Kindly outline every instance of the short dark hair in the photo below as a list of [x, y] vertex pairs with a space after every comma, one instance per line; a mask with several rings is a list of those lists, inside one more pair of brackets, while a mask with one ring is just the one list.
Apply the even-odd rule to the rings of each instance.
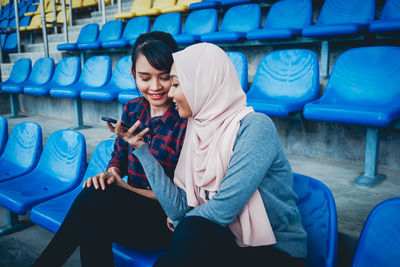
[[136, 61], [139, 55], [143, 54], [151, 65], [158, 70], [170, 72], [173, 61], [172, 53], [178, 52], [178, 46], [171, 34], [165, 32], [157, 31], [153, 31], [153, 32], [142, 34], [138, 37], [133, 46], [131, 60], [132, 58], [132, 71], [135, 75], [136, 67]]

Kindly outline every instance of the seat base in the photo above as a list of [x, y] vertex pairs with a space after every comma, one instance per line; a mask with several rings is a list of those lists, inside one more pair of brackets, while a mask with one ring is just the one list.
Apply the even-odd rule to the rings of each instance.
[[7, 210], [7, 214], [8, 224], [2, 227], [0, 227], [0, 237], [5, 235], [17, 232], [27, 228], [33, 225], [33, 222], [29, 221], [20, 221], [18, 215], [10, 210]]
[[368, 176], [364, 174], [363, 174], [356, 178], [356, 179], [353, 184], [357, 186], [358, 186], [368, 187], [369, 188], [379, 184], [385, 180], [386, 179], [386, 175], [382, 174], [377, 174], [373, 177]]

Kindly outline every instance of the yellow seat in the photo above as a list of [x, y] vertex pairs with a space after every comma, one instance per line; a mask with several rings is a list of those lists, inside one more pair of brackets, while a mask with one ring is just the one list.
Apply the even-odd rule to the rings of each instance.
[[176, 5], [165, 8], [161, 10], [161, 13], [180, 12], [184, 12], [188, 10], [190, 5], [190, 4], [200, 2], [203, 0], [178, 0], [178, 1], [176, 4]]
[[[85, 7], [96, 6], [98, 5], [98, 1], [96, 0], [83, 0], [82, 2], [82, 6]], [[111, 4], [111, 0], [105, 0], [105, 5], [109, 5]]]
[[[37, 30], [42, 28], [41, 14], [38, 15], [34, 15], [36, 16], [32, 17], [31, 24], [25, 29], [28, 30]], [[47, 13], [45, 17], [45, 20], [48, 22], [52, 22], [54, 19], [53, 13]], [[47, 28], [51, 28], [53, 26], [51, 25], [46, 25]]]
[[37, 7], [36, 11], [31, 12], [27, 12], [23, 15], [26, 16], [33, 16], [39, 14], [40, 14], [40, 3], [32, 3], [32, 5], [37, 5]]
[[141, 11], [147, 10], [151, 9], [151, 5], [152, 1], [150, 0], [134, 0], [131, 6], [130, 11], [126, 12], [116, 13], [114, 17], [116, 18], [114, 19], [125, 19], [132, 18], [136, 16], [136, 12]]
[[[76, 9], [83, 8], [83, 5], [82, 0], [72, 0], [72, 9]], [[68, 5], [70, 1], [71, 0], [67, 0]]]
[[136, 12], [136, 16], [145, 16], [156, 15], [161, 14], [161, 10], [175, 5], [175, 0], [154, 0], [153, 6], [151, 9], [145, 10], [140, 11]]
[[[61, 24], [56, 26], [60, 27], [63, 27], [63, 17], [62, 12], [57, 13], [56, 22], [59, 23]], [[66, 15], [67, 21], [67, 25], [70, 25], [70, 19], [68, 9], [66, 9]], [[53, 28], [55, 26], [51, 25], [46, 26], [49, 28]], [[51, 20], [50, 19], [50, 18], [49, 17], [49, 21], [51, 21], [52, 21], [52, 17]]]

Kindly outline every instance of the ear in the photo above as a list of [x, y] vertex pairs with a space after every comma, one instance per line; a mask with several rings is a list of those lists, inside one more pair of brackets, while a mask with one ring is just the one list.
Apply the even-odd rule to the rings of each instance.
[[131, 73], [136, 80], [136, 76], [133, 70], [133, 66], [132, 65], [130, 71], [131, 69]]

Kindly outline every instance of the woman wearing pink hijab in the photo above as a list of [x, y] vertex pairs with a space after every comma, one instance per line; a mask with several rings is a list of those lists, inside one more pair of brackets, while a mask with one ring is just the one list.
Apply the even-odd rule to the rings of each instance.
[[267, 116], [256, 112], [246, 104], [246, 96], [241, 87], [234, 66], [224, 51], [215, 45], [204, 43], [189, 46], [182, 51], [173, 54], [174, 62], [171, 72], [172, 85], [169, 94], [176, 106], [180, 117], [188, 119], [185, 139], [175, 172], [173, 182], [168, 178], [142, 138], [147, 129], [136, 135], [131, 134], [139, 125], [135, 125], [126, 133], [115, 131], [135, 148], [134, 155], [140, 160], [153, 191], [170, 219], [170, 229], [174, 231], [169, 252], [156, 261], [155, 266], [304, 266], [307, 253], [307, 236], [302, 226], [299, 211], [296, 205], [297, 197], [292, 188], [292, 172], [273, 123]]

